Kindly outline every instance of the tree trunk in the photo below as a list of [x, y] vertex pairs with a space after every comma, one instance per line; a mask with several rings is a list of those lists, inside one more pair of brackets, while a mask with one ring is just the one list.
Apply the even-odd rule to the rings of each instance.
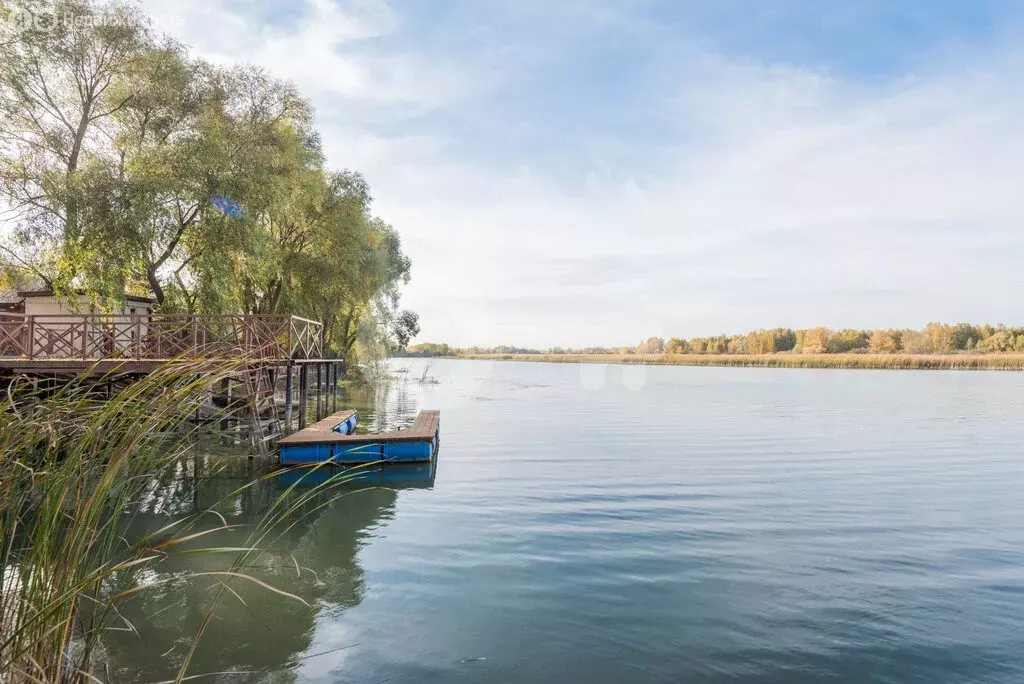
[[164, 303], [166, 295], [157, 275], [156, 266], [152, 266], [147, 269], [147, 280], [157, 302], [158, 306], [162, 306]]

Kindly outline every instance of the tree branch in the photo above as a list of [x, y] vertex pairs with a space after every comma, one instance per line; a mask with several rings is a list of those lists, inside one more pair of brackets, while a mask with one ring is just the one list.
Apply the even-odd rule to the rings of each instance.
[[0, 244], [0, 249], [7, 253], [12, 258], [39, 277], [48, 288], [52, 290], [54, 288], [53, 281], [34, 265], [24, 260], [14, 252], [8, 248]]

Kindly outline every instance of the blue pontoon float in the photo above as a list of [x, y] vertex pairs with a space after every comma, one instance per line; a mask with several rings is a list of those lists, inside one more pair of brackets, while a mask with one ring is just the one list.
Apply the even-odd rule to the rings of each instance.
[[409, 463], [381, 463], [363, 464], [342, 469], [318, 464], [311, 464], [307, 466], [294, 466], [280, 470], [276, 475], [276, 481], [282, 486], [316, 487], [331, 483], [340, 483], [346, 487], [360, 488], [370, 486], [394, 488], [433, 488], [437, 465], [437, 459], [425, 462]]
[[329, 462], [345, 465], [385, 462], [400, 463], [414, 463], [431, 461], [439, 449], [439, 411], [421, 411], [410, 428], [393, 432], [374, 434], [355, 434], [357, 416], [355, 411], [345, 410], [334, 414], [323, 420], [280, 440], [280, 462], [285, 465], [292, 465]]

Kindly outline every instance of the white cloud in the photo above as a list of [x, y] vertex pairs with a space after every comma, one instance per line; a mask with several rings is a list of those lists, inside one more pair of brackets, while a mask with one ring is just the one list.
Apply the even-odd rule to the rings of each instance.
[[318, 101], [340, 98], [363, 107], [373, 104], [410, 105], [428, 107], [453, 96], [453, 78], [442, 69], [434, 68], [427, 72], [414, 60], [401, 52], [381, 54], [365, 47], [370, 40], [393, 33], [398, 27], [399, 18], [384, 0], [366, 0], [343, 7], [331, 0], [308, 0], [294, 5], [302, 9], [294, 23], [279, 21], [270, 22], [244, 15], [222, 3], [199, 0], [179, 0], [169, 16], [165, 0], [141, 0], [141, 4], [155, 17], [157, 28], [171, 27], [169, 32], [181, 39], [205, 59], [218, 64], [251, 63], [265, 67], [277, 77], [292, 81], [307, 95]]
[[[605, 131], [601, 112], [581, 111], [572, 130], [553, 130], [545, 107], [512, 116], [502, 106], [546, 66], [542, 63], [497, 64], [510, 48], [498, 44], [478, 56], [391, 46], [405, 19], [382, 5], [361, 14], [318, 0], [290, 27], [267, 27], [216, 5], [187, 0], [181, 37], [204, 56], [223, 62], [254, 61], [295, 82], [315, 100], [331, 164], [362, 169], [375, 189], [378, 212], [401, 231], [415, 268], [405, 301], [422, 314], [423, 338], [457, 343], [612, 344], [635, 341], [654, 333], [690, 336], [776, 325], [918, 325], [932, 319], [1024, 320], [1016, 298], [1024, 282], [1021, 201], [1024, 101], [1015, 88], [1024, 72], [1011, 47], [968, 63], [949, 61], [881, 83], [856, 83], [806, 68], [766, 66], [690, 50], [648, 67], [642, 102], [604, 102], [609, 111], [628, 104], [666, 132], [651, 140], [644, 130]], [[514, 146], [532, 131], [565, 135], [565, 144], [531, 156]], [[571, 46], [548, 52], [548, 59], [574, 60]], [[556, 94], [543, 105], [578, 107]], [[482, 139], [495, 154], [474, 149]], [[504, 143], [504, 129], [518, 134]]]

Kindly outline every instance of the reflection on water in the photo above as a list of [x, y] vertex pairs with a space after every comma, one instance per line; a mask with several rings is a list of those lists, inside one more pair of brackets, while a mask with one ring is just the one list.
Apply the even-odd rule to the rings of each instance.
[[[440, 383], [420, 386], [423, 361], [404, 361], [408, 378], [383, 393], [352, 391], [342, 403], [359, 409], [363, 430], [408, 426], [422, 407], [442, 410], [445, 428], [437, 474], [372, 472], [335, 500], [317, 496], [302, 504], [302, 521], [267, 543], [280, 553], [259, 558], [258, 576], [308, 601], [308, 606], [238, 581], [207, 631], [189, 674], [235, 671], [199, 681], [395, 684], [504, 682], [613, 684], [640, 682], [794, 684], [849, 683], [1018, 684], [1024, 681], [1024, 399], [1020, 374], [654, 367], [644, 369], [438, 360], [429, 371]], [[140, 633], [114, 632], [110, 640], [113, 682], [157, 681], [172, 676], [217, 593], [216, 576], [188, 577], [188, 573], [225, 568], [234, 555], [177, 555], [124, 612]], [[190, 462], [152, 489], [133, 532], [160, 526], [177, 513], [214, 506], [230, 524], [255, 525], [278, 498], [297, 503], [312, 486], [277, 480], [239, 491], [261, 468], [237, 457], [215, 475], [221, 449], [207, 444], [200, 452], [198, 470]], [[197, 541], [196, 546], [245, 544], [249, 526]]]
[[372, 387], [361, 386], [347, 387], [339, 399], [339, 406], [358, 409], [359, 418], [357, 433], [380, 433], [410, 427], [421, 409], [417, 404], [415, 378], [411, 378], [406, 374], [397, 374], [394, 382]]
[[[310, 638], [318, 616], [336, 615], [361, 601], [365, 591], [364, 573], [357, 560], [360, 548], [394, 517], [396, 499], [402, 489], [431, 489], [437, 469], [433, 463], [364, 467], [348, 471], [326, 468], [278, 471], [275, 464], [246, 458], [244, 448], [206, 439], [195, 445], [194, 457], [183, 459], [175, 470], [154, 481], [125, 534], [136, 540], [187, 515], [208, 511], [197, 530], [216, 530], [188, 544], [138, 582], [148, 587], [120, 610], [125, 624], [138, 626], [137, 632], [112, 632], [105, 642], [117, 681], [154, 681], [173, 678], [216, 601], [216, 608], [189, 668], [189, 674], [212, 675], [206, 681], [294, 681], [294, 667], [309, 655]], [[401, 382], [377, 388], [349, 390], [344, 405], [357, 408], [367, 428], [374, 431], [411, 424], [416, 413]], [[251, 533], [283, 496], [288, 507], [300, 501], [285, 525], [277, 527], [259, 547], [273, 549], [273, 553], [260, 555], [242, 572], [305, 600], [308, 605], [238, 579], [227, 592], [219, 591], [226, 576], [207, 574], [232, 570], [236, 552], [209, 550], [248, 547]], [[325, 487], [341, 478], [343, 484]]]

